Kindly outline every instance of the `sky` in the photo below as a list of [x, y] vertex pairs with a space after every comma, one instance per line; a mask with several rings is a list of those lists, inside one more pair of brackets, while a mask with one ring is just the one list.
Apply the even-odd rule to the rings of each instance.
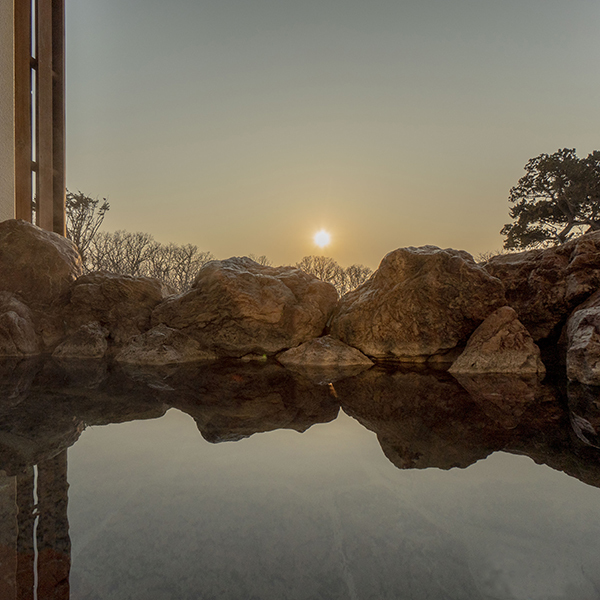
[[[397, 248], [430, 244], [478, 253], [500, 250], [503, 239], [499, 231], [509, 220], [508, 194], [529, 158], [566, 147], [576, 148], [580, 157], [600, 147], [600, 3], [596, 0], [150, 0], [67, 0], [67, 186], [95, 197], [107, 197], [111, 206], [102, 229], [150, 232], [160, 242], [191, 243], [221, 259], [249, 254], [266, 255], [276, 264], [293, 264], [310, 253], [331, 256], [343, 266], [360, 263], [375, 269], [384, 255]], [[331, 233], [331, 244], [321, 250], [312, 238], [322, 228]]]

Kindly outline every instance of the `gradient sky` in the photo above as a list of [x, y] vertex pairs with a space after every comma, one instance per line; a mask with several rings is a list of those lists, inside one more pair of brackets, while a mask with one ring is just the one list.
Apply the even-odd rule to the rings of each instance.
[[[474, 254], [502, 248], [501, 226], [509, 221], [507, 196], [529, 158], [565, 147], [576, 148], [580, 157], [600, 147], [600, 3], [596, 0], [114, 0], [67, 0], [67, 181], [70, 189], [108, 198], [112, 205], [103, 229], [150, 232], [161, 242], [193, 243], [223, 259], [234, 255], [265, 254], [276, 264], [294, 263], [310, 253], [332, 256], [343, 266], [359, 262], [375, 268], [386, 253], [398, 247], [429, 244], [465, 249]], [[332, 232], [332, 245], [321, 252], [311, 236], [322, 227]]]

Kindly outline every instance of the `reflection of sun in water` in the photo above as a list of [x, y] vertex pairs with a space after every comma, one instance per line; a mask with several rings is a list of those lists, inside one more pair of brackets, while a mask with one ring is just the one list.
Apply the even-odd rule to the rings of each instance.
[[330, 244], [331, 236], [326, 230], [322, 229], [315, 234], [313, 239], [314, 239], [315, 244], [322, 248]]

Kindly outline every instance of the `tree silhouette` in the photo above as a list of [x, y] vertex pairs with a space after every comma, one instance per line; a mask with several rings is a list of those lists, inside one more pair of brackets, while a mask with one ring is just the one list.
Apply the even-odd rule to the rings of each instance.
[[168, 284], [178, 292], [182, 292], [190, 288], [200, 268], [215, 257], [209, 252], [200, 252], [196, 246], [191, 244], [179, 245], [173, 243], [162, 244], [154, 240], [152, 235], [140, 232], [133, 233], [121, 230], [111, 233], [99, 232], [91, 242], [85, 267], [86, 271], [105, 271], [125, 275], [154, 277]]
[[99, 229], [110, 206], [106, 198], [101, 200], [97, 198], [92, 198], [84, 194], [80, 191], [74, 193], [67, 190], [66, 195], [66, 228], [67, 238], [71, 240], [77, 247], [85, 265], [87, 252]]
[[510, 191], [509, 201], [515, 205], [510, 210], [510, 217], [516, 221], [504, 226], [500, 233], [507, 236], [503, 245], [507, 249], [544, 247], [562, 243], [583, 233], [600, 230], [600, 151], [594, 151], [585, 158], [578, 158], [575, 149], [564, 148], [551, 155], [543, 154], [529, 160], [525, 167], [526, 173]]
[[341, 296], [357, 287], [369, 278], [372, 273], [371, 269], [363, 265], [357, 264], [349, 266], [345, 269], [338, 264], [335, 260], [329, 257], [310, 255], [302, 258], [295, 266], [300, 269], [317, 277], [317, 278], [332, 284]]

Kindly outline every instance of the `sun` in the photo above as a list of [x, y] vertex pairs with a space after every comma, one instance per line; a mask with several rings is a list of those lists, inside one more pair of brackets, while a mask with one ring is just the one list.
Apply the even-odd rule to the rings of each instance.
[[322, 248], [329, 245], [331, 240], [330, 234], [326, 230], [322, 229], [316, 233], [313, 238], [315, 244]]

